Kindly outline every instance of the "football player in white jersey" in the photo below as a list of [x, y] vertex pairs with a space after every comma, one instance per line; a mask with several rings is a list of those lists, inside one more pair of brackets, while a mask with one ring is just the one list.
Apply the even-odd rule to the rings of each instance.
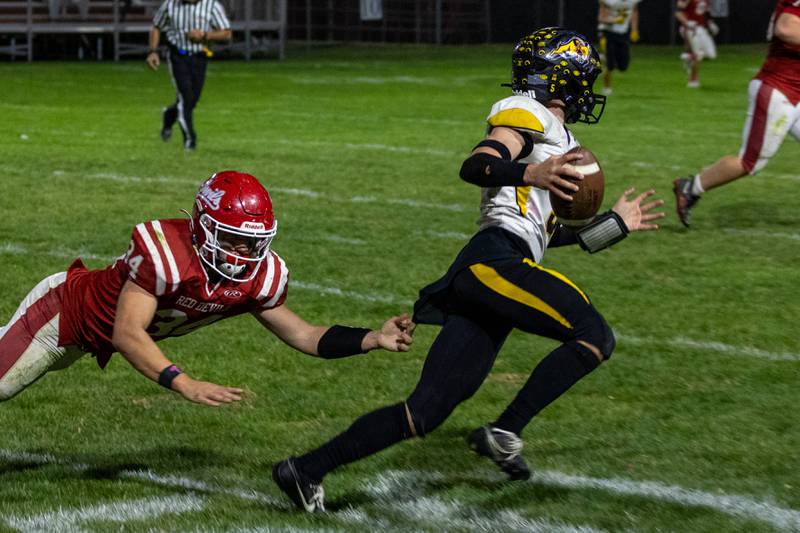
[[612, 71], [617, 70], [622, 72], [626, 71], [630, 63], [630, 42], [635, 43], [639, 41], [639, 15], [638, 4], [641, 0], [600, 0], [598, 15], [598, 29], [600, 33], [601, 51], [605, 59], [605, 66], [603, 94], [608, 95], [612, 93]]
[[473, 431], [467, 439], [471, 449], [490, 458], [513, 479], [527, 479], [531, 472], [523, 459], [520, 433], [536, 414], [611, 356], [615, 345], [613, 332], [582, 289], [561, 274], [540, 265], [547, 247], [576, 244], [593, 253], [624, 239], [629, 232], [658, 229], [653, 222], [664, 214], [653, 210], [664, 202], [648, 200], [654, 190], [629, 198], [634, 189], [628, 189], [611, 209], [577, 231], [558, 224], [551, 208], [550, 193], [566, 198], [578, 188], [561, 176], [583, 177], [568, 164], [577, 157], [567, 151], [578, 144], [565, 124], [580, 121], [595, 124], [602, 114], [605, 98], [594, 94], [592, 87], [601, 70], [598, 52], [582, 35], [560, 28], [545, 28], [523, 38], [516, 46], [512, 58], [512, 95], [494, 104], [488, 117], [487, 134], [464, 162], [459, 176], [482, 189], [480, 228], [441, 279], [422, 289], [415, 305], [414, 322], [443, 326], [428, 354], [419, 383], [408, 399], [361, 416], [351, 427], [322, 446], [302, 456], [283, 460], [273, 467], [273, 479], [299, 508], [312, 512], [324, 510], [322, 478], [337, 467], [364, 458], [405, 439], [424, 436], [438, 427], [460, 403], [473, 395], [486, 378], [508, 334], [515, 328], [562, 342], [538, 364], [516, 398], [495, 421]]

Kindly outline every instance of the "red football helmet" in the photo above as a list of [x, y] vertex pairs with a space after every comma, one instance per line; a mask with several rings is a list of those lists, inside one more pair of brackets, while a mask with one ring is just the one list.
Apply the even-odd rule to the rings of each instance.
[[203, 183], [197, 194], [191, 220], [194, 243], [204, 264], [225, 278], [239, 282], [249, 281], [255, 277], [261, 264], [269, 253], [270, 244], [277, 231], [277, 226], [270, 197], [267, 191], [256, 178], [249, 174], [233, 171], [217, 172]]

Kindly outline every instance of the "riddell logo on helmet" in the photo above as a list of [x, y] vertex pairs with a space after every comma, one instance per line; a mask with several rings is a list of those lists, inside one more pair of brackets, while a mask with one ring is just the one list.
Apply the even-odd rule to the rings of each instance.
[[264, 231], [266, 226], [262, 223], [249, 222], [245, 222], [239, 227], [242, 229], [256, 231]]
[[199, 193], [199, 197], [205, 201], [214, 210], [218, 210], [220, 205], [221, 199], [225, 196], [225, 191], [212, 189], [207, 183], [201, 189]]
[[581, 41], [577, 39], [573, 39], [568, 42], [562, 45], [554, 50], [554, 54], [558, 54], [565, 53], [572, 54], [580, 56], [587, 59], [590, 55], [589, 47]]

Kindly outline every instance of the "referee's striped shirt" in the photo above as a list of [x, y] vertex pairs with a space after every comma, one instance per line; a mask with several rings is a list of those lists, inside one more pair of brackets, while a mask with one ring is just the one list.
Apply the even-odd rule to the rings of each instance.
[[188, 37], [188, 32], [195, 29], [207, 32], [214, 30], [223, 30], [230, 29], [230, 23], [223, 8], [218, 0], [199, 0], [195, 3], [184, 0], [166, 0], [160, 7], [154, 17], [153, 24], [166, 34], [167, 40], [172, 46], [190, 53], [199, 53], [203, 51], [205, 44], [192, 42]]

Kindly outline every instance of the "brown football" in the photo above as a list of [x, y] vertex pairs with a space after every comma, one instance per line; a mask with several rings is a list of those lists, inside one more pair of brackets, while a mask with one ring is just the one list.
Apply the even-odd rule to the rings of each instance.
[[558, 197], [551, 192], [550, 197], [552, 208], [561, 223], [568, 226], [579, 227], [589, 223], [594, 217], [602, 204], [604, 193], [604, 174], [596, 157], [591, 151], [583, 147], [576, 147], [568, 152], [581, 154], [582, 158], [572, 162], [573, 166], [584, 175], [583, 181], [576, 181], [567, 176], [562, 177], [567, 180], [572, 181], [580, 187], [578, 192], [568, 192], [574, 199], [570, 202]]

